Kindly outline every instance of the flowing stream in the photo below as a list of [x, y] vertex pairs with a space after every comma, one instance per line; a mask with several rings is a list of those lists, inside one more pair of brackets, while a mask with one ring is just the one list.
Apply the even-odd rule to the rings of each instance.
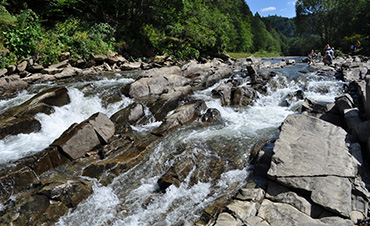
[[[193, 225], [199, 218], [203, 210], [226, 193], [232, 193], [245, 184], [249, 173], [248, 157], [252, 148], [257, 143], [277, 138], [279, 127], [287, 115], [296, 113], [303, 101], [293, 101], [289, 104], [284, 104], [287, 96], [298, 90], [304, 91], [305, 97], [324, 102], [333, 102], [335, 97], [342, 93], [343, 83], [332, 77], [319, 75], [315, 72], [302, 73], [298, 71], [308, 70], [307, 64], [298, 64], [292, 67], [278, 70], [268, 89], [268, 95], [261, 95], [253, 105], [248, 107], [223, 107], [218, 99], [212, 98], [211, 91], [220, 84], [193, 94], [195, 98], [205, 100], [208, 108], [217, 108], [221, 113], [221, 122], [208, 126], [201, 126], [195, 122], [167, 135], [164, 139], [152, 148], [141, 163], [119, 176], [109, 186], [103, 186], [93, 179], [89, 178], [94, 183], [92, 195], [60, 219], [58, 225], [187, 225]], [[101, 101], [106, 97], [114, 96], [120, 88], [134, 80], [138, 73], [127, 73], [125, 74], [112, 74], [101, 76], [97, 81], [60, 82], [37, 85], [11, 99], [0, 101], [0, 113], [10, 107], [18, 105], [40, 91], [53, 86], [67, 86], [72, 102], [64, 107], [55, 107], [55, 113], [50, 115], [38, 114], [37, 118], [42, 124], [42, 129], [37, 133], [9, 136], [0, 141], [0, 164], [11, 164], [12, 161], [42, 150], [57, 138], [73, 123], [83, 121], [96, 112], [102, 112], [110, 116], [134, 101], [123, 96], [118, 102]], [[169, 169], [175, 161], [182, 158], [193, 159], [196, 163], [185, 181], [178, 187], [171, 185], [164, 194], [156, 192], [158, 178]], [[145, 133], [158, 126], [159, 122], [153, 122], [132, 128], [139, 133]], [[194, 180], [199, 175], [213, 174], [216, 167], [219, 175], [208, 179]]]

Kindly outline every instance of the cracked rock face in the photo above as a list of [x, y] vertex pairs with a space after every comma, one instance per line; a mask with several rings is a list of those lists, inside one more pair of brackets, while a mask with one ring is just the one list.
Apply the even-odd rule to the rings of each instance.
[[272, 158], [271, 167], [267, 175], [285, 186], [310, 192], [312, 201], [328, 210], [339, 214], [346, 217], [350, 217], [351, 207], [351, 195], [352, 187], [349, 179], [355, 177], [357, 170], [358, 163], [350, 153], [346, 141], [347, 133], [341, 128], [316, 118], [305, 115], [292, 115], [287, 117], [281, 129], [281, 133], [274, 147], [274, 154]]

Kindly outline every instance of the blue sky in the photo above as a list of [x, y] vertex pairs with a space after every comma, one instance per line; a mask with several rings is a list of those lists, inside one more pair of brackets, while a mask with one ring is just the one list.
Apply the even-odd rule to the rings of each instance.
[[263, 17], [271, 15], [276, 15], [290, 18], [295, 17], [295, 0], [245, 0], [253, 14], [257, 12]]

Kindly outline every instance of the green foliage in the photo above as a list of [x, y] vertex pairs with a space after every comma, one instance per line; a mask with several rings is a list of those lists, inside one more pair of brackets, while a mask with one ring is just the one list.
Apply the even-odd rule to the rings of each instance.
[[[311, 35], [315, 35], [319, 37], [320, 41], [319, 45], [322, 47], [327, 43], [347, 53], [351, 51], [350, 46], [354, 44], [357, 39], [360, 40], [363, 45], [367, 46], [370, 44], [369, 40], [370, 32], [370, 18], [369, 14], [370, 6], [370, 1], [366, 0], [298, 0], [296, 4], [296, 10], [297, 14], [296, 21], [298, 33], [302, 39], [307, 40]], [[303, 41], [302, 45], [307, 46], [308, 42]]]

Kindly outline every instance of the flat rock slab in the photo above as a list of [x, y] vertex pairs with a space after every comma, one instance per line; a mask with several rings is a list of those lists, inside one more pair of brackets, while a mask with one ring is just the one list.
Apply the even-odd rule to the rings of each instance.
[[271, 167], [268, 172], [269, 177], [274, 177], [323, 176], [327, 175], [343, 177], [355, 177], [357, 170], [357, 164], [355, 159], [349, 152], [346, 142], [347, 133], [344, 129], [319, 119], [305, 115], [289, 115], [282, 125], [279, 137], [275, 144]]
[[349, 149], [346, 140], [347, 133], [343, 129], [339, 127], [319, 119], [305, 115], [289, 115], [282, 126], [279, 138], [276, 142], [274, 147], [271, 166], [268, 172], [268, 176], [286, 186], [310, 192], [312, 201], [322, 206], [328, 210], [349, 218], [351, 211], [351, 197], [352, 187], [349, 178], [354, 178], [356, 174], [358, 163], [354, 157], [349, 153]]
[[301, 212], [292, 206], [288, 204], [279, 203], [275, 203], [265, 199], [261, 205], [260, 210], [259, 208], [258, 216], [264, 219], [272, 226], [279, 226], [283, 225], [286, 226], [297, 226], [295, 225], [308, 226], [314, 225], [317, 226], [325, 226], [340, 225], [344, 226], [348, 225], [349, 226], [354, 225], [352, 221], [343, 219], [338, 217], [334, 217], [318, 219], [314, 219], [307, 215]]

